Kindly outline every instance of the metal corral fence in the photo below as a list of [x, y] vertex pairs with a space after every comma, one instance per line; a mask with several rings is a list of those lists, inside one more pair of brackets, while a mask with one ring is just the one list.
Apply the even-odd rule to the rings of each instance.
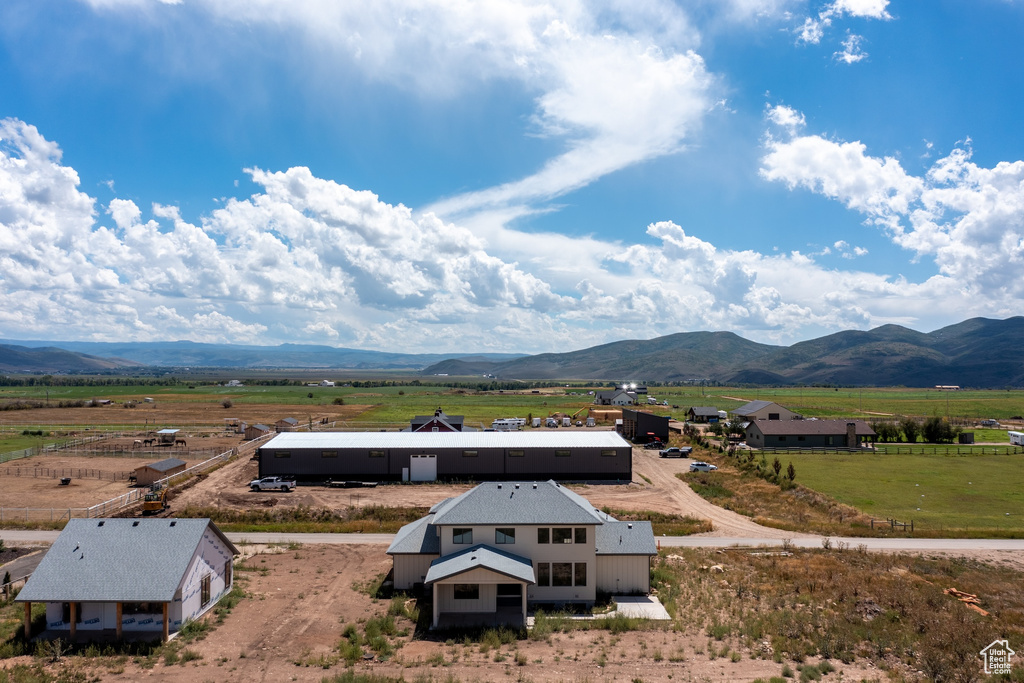
[[[0, 508], [0, 522], [25, 522], [40, 521], [59, 522], [75, 518], [94, 518], [107, 516], [142, 500], [150, 487], [142, 487], [87, 508]], [[172, 486], [183, 482], [193, 476], [201, 473], [234, 457], [254, 450], [264, 441], [272, 437], [271, 434], [243, 443], [240, 447], [231, 449], [173, 475], [156, 481], [154, 485]]]
[[797, 448], [767, 448], [757, 449], [752, 452], [770, 454], [845, 454], [868, 453], [876, 452], [881, 454], [894, 455], [904, 454], [909, 455], [1011, 455], [1024, 453], [1024, 447], [1016, 446], [960, 446], [952, 445], [946, 446], [924, 445], [915, 446], [901, 445], [888, 445], [876, 444], [874, 448], [819, 447]]
[[0, 464], [41, 454], [55, 452], [65, 448], [73, 448], [85, 445], [105, 437], [100, 435], [68, 439], [62, 439], [57, 442], [15, 451], [8, 452], [0, 454]]
[[111, 480], [111, 481], [128, 480], [132, 473], [131, 471], [111, 472], [97, 469], [85, 468], [61, 468], [39, 467], [9, 467], [0, 469], [0, 476], [24, 477], [29, 478], [45, 478], [60, 479], [67, 478]]

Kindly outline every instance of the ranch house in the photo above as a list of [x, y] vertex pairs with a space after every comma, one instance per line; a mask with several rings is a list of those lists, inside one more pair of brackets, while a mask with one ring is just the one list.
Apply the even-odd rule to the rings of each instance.
[[435, 504], [426, 516], [401, 528], [387, 552], [393, 557], [393, 578], [395, 589], [406, 590], [422, 587], [432, 592], [433, 627], [497, 622], [524, 625], [529, 604], [594, 603], [599, 592], [613, 594], [647, 594], [650, 589], [650, 562], [657, 549], [650, 522], [621, 522], [597, 509], [584, 498], [553, 481], [517, 483], [483, 483], [461, 495]]
[[71, 519], [15, 599], [24, 605], [26, 640], [31, 636], [31, 605], [37, 602], [46, 603], [46, 630], [68, 640], [150, 636], [166, 638], [180, 630], [183, 624], [208, 612], [232, 587], [233, 560], [238, 550], [209, 519], [91, 519]]
[[866, 423], [860, 420], [827, 419], [823, 420], [753, 421], [747, 424], [745, 432], [746, 444], [752, 448], [778, 448], [785, 449], [808, 448], [832, 448], [859, 449], [864, 442], [873, 442], [877, 437], [876, 432]]

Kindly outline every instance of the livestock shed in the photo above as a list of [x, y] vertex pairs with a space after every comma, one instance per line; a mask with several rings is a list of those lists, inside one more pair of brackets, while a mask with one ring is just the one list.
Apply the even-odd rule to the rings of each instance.
[[860, 448], [863, 442], [873, 442], [877, 437], [876, 432], [866, 423], [860, 420], [826, 419], [822, 420], [813, 419], [809, 420], [761, 420], [748, 423], [745, 430], [746, 444], [752, 448], [780, 448], [785, 449], [808, 448]]
[[657, 415], [648, 412], [622, 408], [622, 437], [637, 443], [647, 443], [656, 440], [668, 443], [670, 417]]
[[251, 440], [265, 436], [271, 433], [272, 429], [268, 426], [261, 423], [258, 423], [253, 425], [247, 425], [244, 430], [244, 436], [245, 440]]
[[144, 465], [137, 468], [133, 471], [138, 486], [148, 486], [160, 479], [171, 476], [185, 470], [187, 466], [186, 462], [176, 458], [169, 458]]
[[608, 431], [531, 432], [327, 432], [279, 434], [258, 449], [260, 477], [289, 474], [301, 482], [322, 482], [327, 480], [388, 481], [472, 480], [485, 481], [552, 479], [563, 481], [598, 480], [629, 481], [632, 477], [632, 448], [619, 435]]
[[156, 436], [159, 444], [166, 445], [174, 445], [180, 430], [176, 429], [162, 429], [156, 432]]

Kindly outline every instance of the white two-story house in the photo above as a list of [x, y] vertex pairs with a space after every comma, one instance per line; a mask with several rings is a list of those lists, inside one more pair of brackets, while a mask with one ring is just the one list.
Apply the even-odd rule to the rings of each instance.
[[482, 484], [459, 496], [434, 505], [427, 516], [402, 528], [387, 551], [393, 557], [395, 589], [408, 590], [420, 585], [433, 591], [433, 627], [443, 626], [447, 614], [453, 623], [471, 623], [475, 615], [482, 621], [502, 621], [524, 625], [528, 603], [594, 603], [598, 593], [631, 594], [650, 592], [650, 558], [658, 553], [650, 522], [621, 522], [594, 508], [586, 499], [553, 481], [524, 483], [496, 482]]

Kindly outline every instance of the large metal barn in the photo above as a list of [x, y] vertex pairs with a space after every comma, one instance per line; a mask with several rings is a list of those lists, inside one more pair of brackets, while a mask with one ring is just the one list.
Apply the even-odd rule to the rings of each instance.
[[365, 432], [281, 433], [258, 449], [260, 477], [284, 474], [295, 476], [299, 482], [351, 481], [516, 480], [553, 480], [566, 481], [593, 480], [629, 481], [632, 476], [632, 447], [616, 433], [607, 431], [566, 431], [562, 432], [451, 432], [447, 433]]

